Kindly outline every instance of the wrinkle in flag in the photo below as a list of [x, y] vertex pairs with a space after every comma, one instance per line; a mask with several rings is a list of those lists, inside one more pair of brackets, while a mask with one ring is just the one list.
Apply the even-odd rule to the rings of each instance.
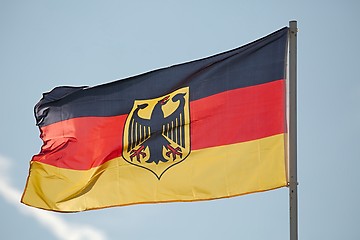
[[28, 179], [21, 201], [25, 204], [43, 209], [62, 212], [72, 212], [142, 203], [179, 202], [218, 199], [279, 188], [287, 185], [285, 156], [286, 136], [286, 91], [285, 81], [288, 29], [285, 27], [265, 37], [238, 48], [206, 58], [153, 71], [136, 76], [93, 87], [57, 87], [44, 95], [34, 108], [36, 121], [41, 133], [43, 144], [40, 152], [31, 159]]

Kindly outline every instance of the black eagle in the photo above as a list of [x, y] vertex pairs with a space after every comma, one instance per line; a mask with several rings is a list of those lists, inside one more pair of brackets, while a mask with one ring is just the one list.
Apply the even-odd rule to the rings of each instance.
[[[165, 117], [162, 108], [168, 103], [170, 96], [167, 96], [157, 102], [151, 114], [150, 119], [145, 119], [139, 116], [138, 112], [142, 109], [148, 108], [148, 104], [137, 105], [137, 108], [134, 110], [130, 120], [128, 131], [128, 145], [127, 152], [130, 153], [130, 158], [132, 162], [134, 157], [139, 162], [141, 162], [141, 158], [146, 158], [145, 150], [148, 146], [150, 154], [149, 159], [145, 162], [150, 163], [155, 162], [157, 165], [160, 161], [165, 162], [169, 161], [163, 157], [163, 146], [167, 150], [166, 154], [169, 158], [171, 155], [174, 162], [178, 155], [182, 158], [182, 151], [179, 146], [185, 148], [185, 134], [184, 130], [185, 118], [184, 114], [185, 104], [185, 97], [186, 93], [179, 93], [172, 97], [172, 102], [179, 102], [178, 106], [169, 116]], [[178, 146], [173, 147], [167, 138], [171, 139]]]

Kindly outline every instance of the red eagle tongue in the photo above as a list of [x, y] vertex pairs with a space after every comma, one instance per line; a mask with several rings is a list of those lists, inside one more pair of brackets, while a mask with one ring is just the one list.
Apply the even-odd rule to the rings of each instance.
[[161, 100], [160, 99], [160, 103], [163, 105], [166, 104], [169, 99], [170, 96], [167, 96]]

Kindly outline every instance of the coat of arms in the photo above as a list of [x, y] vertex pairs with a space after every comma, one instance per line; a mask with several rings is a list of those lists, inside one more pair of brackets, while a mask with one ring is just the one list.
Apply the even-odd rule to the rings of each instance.
[[132, 108], [127, 118], [124, 129], [123, 140], [123, 156], [126, 161], [136, 166], [144, 168], [152, 172], [159, 180], [165, 171], [184, 160], [190, 153], [190, 131], [189, 127], [190, 123], [189, 108], [189, 87], [184, 87], [164, 96], [153, 99], [141, 100], [135, 100]]

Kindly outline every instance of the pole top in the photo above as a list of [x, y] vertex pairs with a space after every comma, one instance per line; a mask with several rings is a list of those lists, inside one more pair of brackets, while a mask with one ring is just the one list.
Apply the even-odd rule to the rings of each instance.
[[292, 32], [297, 33], [298, 31], [297, 25], [297, 21], [296, 20], [292, 20], [290, 21], [289, 22], [289, 27], [291, 31], [292, 29]]

